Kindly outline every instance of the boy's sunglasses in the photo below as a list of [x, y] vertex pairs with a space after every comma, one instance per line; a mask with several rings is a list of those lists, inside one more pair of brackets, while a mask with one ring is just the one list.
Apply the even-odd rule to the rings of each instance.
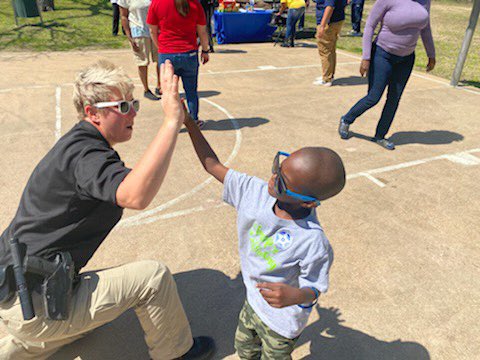
[[132, 107], [136, 111], [134, 112], [138, 112], [140, 107], [140, 104], [139, 100], [135, 99], [131, 101], [122, 100], [118, 101], [106, 102], [100, 102], [92, 105], [98, 108], [116, 107], [120, 113], [125, 115], [129, 113]]
[[290, 157], [290, 154], [285, 152], [279, 151], [276, 155], [273, 162], [272, 169], [272, 173], [276, 175], [274, 185], [274, 189], [278, 196], [285, 195], [301, 200], [305, 202], [315, 202], [316, 206], [320, 205], [320, 201], [313, 197], [296, 193], [288, 189], [287, 188], [281, 172], [280, 160], [280, 156]]

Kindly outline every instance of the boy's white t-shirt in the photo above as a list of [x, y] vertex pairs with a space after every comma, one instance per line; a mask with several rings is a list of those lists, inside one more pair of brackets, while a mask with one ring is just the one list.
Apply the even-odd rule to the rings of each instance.
[[268, 184], [261, 179], [237, 172], [233, 170], [229, 170], [224, 180], [223, 200], [236, 208], [238, 213], [237, 222], [241, 268], [249, 304], [264, 323], [275, 332], [287, 338], [293, 339], [300, 335], [306, 325], [311, 309], [303, 309], [296, 305], [278, 309], [269, 305], [255, 286], [260, 282], [280, 282], [296, 287], [316, 287], [322, 294], [328, 290], [329, 270], [333, 260], [333, 252], [314, 211], [306, 218], [298, 220], [287, 220], [277, 217], [273, 210], [276, 200], [268, 194]]

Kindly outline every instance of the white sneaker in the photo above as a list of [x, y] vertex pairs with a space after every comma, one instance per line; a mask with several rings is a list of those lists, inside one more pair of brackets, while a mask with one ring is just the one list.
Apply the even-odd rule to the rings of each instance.
[[316, 79], [313, 83], [313, 85], [321, 85], [327, 87], [333, 86], [332, 85], [332, 81], [326, 82], [322, 79], [324, 78], [318, 78], [320, 79]]

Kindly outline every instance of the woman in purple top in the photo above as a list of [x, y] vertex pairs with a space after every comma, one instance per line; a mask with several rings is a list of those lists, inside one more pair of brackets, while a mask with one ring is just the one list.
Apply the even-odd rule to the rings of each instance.
[[[375, 135], [372, 140], [390, 151], [395, 148], [394, 143], [384, 138], [391, 125], [403, 91], [412, 71], [415, 59], [415, 48], [420, 35], [429, 59], [426, 71], [432, 71], [435, 65], [435, 50], [430, 25], [430, 0], [377, 0], [372, 8], [365, 27], [363, 39], [363, 54], [359, 72], [363, 77], [368, 71], [368, 79], [369, 83], [368, 94], [354, 105], [347, 114], [341, 117], [339, 129], [341, 139], [349, 139], [349, 126], [361, 115], [379, 102], [386, 87], [388, 86], [387, 100], [377, 127]], [[379, 22], [381, 22], [381, 29], [376, 39], [372, 42], [374, 31]]]

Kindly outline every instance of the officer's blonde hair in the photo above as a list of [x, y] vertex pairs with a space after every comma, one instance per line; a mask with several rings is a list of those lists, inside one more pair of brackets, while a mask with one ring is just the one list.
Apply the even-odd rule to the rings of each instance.
[[134, 86], [132, 81], [123, 69], [114, 65], [110, 62], [105, 60], [101, 60], [84, 69], [79, 72], [74, 83], [73, 98], [74, 105], [77, 111], [79, 120], [86, 118], [85, 105], [109, 101], [111, 101], [112, 91], [116, 89], [119, 91], [124, 99], [133, 92]]

